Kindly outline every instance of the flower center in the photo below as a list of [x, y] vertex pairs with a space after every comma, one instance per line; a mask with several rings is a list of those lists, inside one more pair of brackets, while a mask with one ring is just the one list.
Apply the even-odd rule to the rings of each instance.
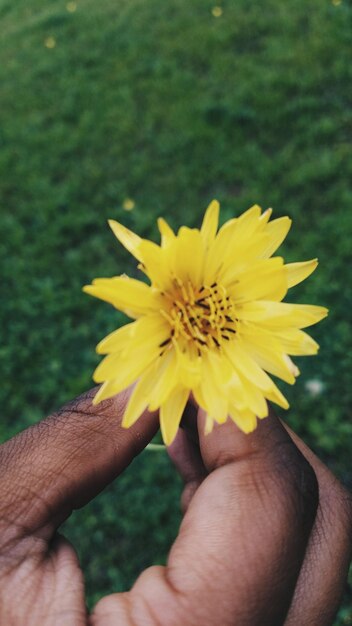
[[161, 312], [170, 324], [171, 329], [170, 337], [161, 344], [161, 348], [167, 347], [170, 342], [183, 340], [189, 346], [193, 344], [200, 354], [202, 350], [209, 348], [219, 348], [224, 341], [229, 341], [236, 332], [236, 321], [234, 306], [224, 287], [215, 283], [209, 286], [205, 285], [200, 288], [195, 288], [190, 281], [184, 282], [177, 278], [173, 282], [173, 288], [169, 291], [162, 294], [165, 300], [165, 307]]

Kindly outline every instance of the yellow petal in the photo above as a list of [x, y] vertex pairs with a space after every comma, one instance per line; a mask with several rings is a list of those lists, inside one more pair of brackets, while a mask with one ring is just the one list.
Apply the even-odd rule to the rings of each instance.
[[117, 221], [110, 219], [108, 223], [113, 232], [116, 237], [125, 248], [136, 258], [140, 261], [142, 260], [139, 250], [139, 246], [143, 240], [136, 234], [128, 229]]
[[246, 408], [253, 412], [257, 417], [262, 418], [266, 417], [268, 414], [268, 408], [267, 403], [262, 391], [255, 385], [244, 378], [242, 378], [242, 385], [245, 393], [246, 401]]
[[[139, 378], [143, 372], [151, 363], [155, 358], [150, 355], [146, 356], [139, 361], [130, 361], [127, 367], [122, 364], [121, 359], [114, 364], [115, 376], [111, 377], [108, 377], [98, 391], [93, 400], [94, 405], [103, 400], [113, 396], [119, 393], [128, 387]], [[93, 379], [101, 378], [98, 375], [94, 374]], [[113, 355], [109, 355], [105, 360], [110, 358], [109, 357]]]
[[219, 240], [220, 248], [218, 251], [223, 256], [239, 246], [248, 245], [252, 236], [253, 236], [262, 230], [263, 224], [260, 219], [261, 217], [261, 209], [258, 205], [254, 205], [237, 218], [231, 219], [222, 226], [217, 236], [216, 240]]
[[286, 275], [287, 273], [288, 287], [290, 288], [298, 284], [304, 280], [313, 273], [316, 268], [318, 264], [318, 259], [314, 259], [309, 261], [286, 264], [285, 267]]
[[158, 374], [158, 369], [154, 362], [142, 375], [136, 385], [130, 397], [123, 417], [122, 424], [123, 427], [128, 428], [133, 425], [147, 408], [151, 391], [155, 382], [155, 378]]
[[220, 272], [226, 271], [228, 264], [231, 263], [234, 250], [239, 248], [244, 249], [252, 243], [251, 238], [257, 231], [262, 229], [263, 225], [260, 220], [261, 213], [261, 209], [258, 205], [254, 205], [238, 218], [231, 219], [221, 227], [214, 241], [210, 247], [205, 260], [204, 283], [209, 285], [220, 277]]
[[[160, 344], [165, 340], [166, 326], [162, 319], [158, 316], [142, 317], [142, 318], [135, 323], [131, 331], [129, 344], [125, 348], [123, 352], [113, 352], [103, 359], [96, 369], [93, 376], [95, 382], [102, 382], [108, 379], [118, 378], [123, 380], [127, 376], [129, 382], [124, 386], [126, 387], [136, 380], [145, 367], [154, 359], [158, 358], [160, 353]], [[133, 373], [136, 368], [137, 373], [133, 378]]]
[[245, 334], [242, 335], [242, 344], [244, 349], [256, 362], [259, 366], [269, 373], [280, 378], [290, 384], [295, 384], [295, 378], [285, 358], [283, 350], [277, 340], [264, 331], [258, 331], [257, 333]]
[[280, 342], [285, 353], [295, 356], [313, 355], [318, 353], [319, 347], [317, 342], [305, 332], [301, 330], [293, 328], [285, 328], [280, 331], [273, 329], [273, 334]]
[[202, 394], [202, 390], [200, 386], [200, 385], [197, 386], [192, 389], [192, 393], [196, 403], [205, 411], [207, 411], [206, 404], [205, 400]]
[[211, 368], [214, 378], [217, 384], [221, 387], [233, 384], [233, 367], [230, 362], [227, 358], [225, 354], [213, 351], [209, 351], [206, 357], [206, 361]]
[[292, 221], [289, 217], [285, 216], [272, 221], [266, 225], [265, 233], [269, 236], [268, 245], [262, 250], [261, 254], [261, 258], [267, 258], [271, 256], [279, 247], [286, 237], [291, 227]]
[[257, 262], [250, 264], [247, 270], [240, 273], [234, 273], [232, 277], [229, 285], [225, 283], [225, 285], [228, 289], [235, 302], [245, 302], [262, 299], [279, 301], [283, 299], [287, 292], [287, 280], [284, 268], [283, 259], [278, 257]]
[[324, 307], [312, 305], [294, 304], [279, 302], [272, 302], [262, 300], [237, 306], [236, 310], [236, 314], [239, 319], [256, 322], [267, 327], [280, 328], [287, 326], [302, 328], [315, 324], [327, 316], [329, 310]]
[[298, 377], [300, 374], [300, 370], [288, 355], [284, 355], [284, 358], [286, 362], [288, 367], [292, 373], [294, 377]]
[[174, 272], [176, 276], [186, 284], [189, 279], [195, 287], [200, 287], [203, 273], [204, 259], [204, 243], [199, 229], [192, 229], [185, 227], [181, 227], [178, 232], [177, 239], [177, 253], [174, 262]]
[[135, 381], [150, 362], [157, 358], [159, 352], [157, 346], [149, 347], [143, 346], [140, 350], [139, 358], [126, 358], [122, 358], [120, 353], [113, 353], [106, 356], [97, 367], [92, 377], [97, 384], [108, 380], [115, 380], [120, 391], [127, 387]]
[[211, 414], [218, 423], [226, 421], [228, 413], [228, 397], [225, 389], [218, 385], [218, 381], [214, 375], [213, 362], [210, 356], [210, 352], [202, 357], [202, 378], [200, 384], [201, 394], [204, 399], [205, 405], [207, 412]]
[[169, 260], [173, 257], [174, 246], [169, 246], [163, 248], [152, 242], [144, 239], [141, 243], [139, 248], [142, 259], [143, 270], [148, 276], [154, 285], [163, 290], [167, 288], [170, 285], [172, 278], [171, 279], [172, 268]]
[[147, 285], [140, 281], [123, 276], [118, 277], [95, 279], [91, 285], [87, 285], [82, 288], [84, 292], [108, 302], [131, 317], [137, 317], [140, 315], [146, 314], [156, 308], [156, 301], [152, 289]]
[[167, 399], [179, 382], [178, 367], [178, 363], [177, 354], [173, 348], [162, 356], [158, 375], [155, 379], [153, 388], [151, 391], [150, 396], [149, 409], [152, 411], [158, 409]]
[[167, 245], [172, 242], [175, 238], [175, 233], [166, 221], [166, 220], [162, 218], [158, 218], [157, 222], [158, 224], [159, 231], [161, 235], [162, 239], [162, 245], [163, 247]]
[[189, 389], [180, 388], [175, 390], [161, 407], [160, 412], [160, 423], [162, 436], [166, 445], [170, 445], [175, 438], [189, 395]]
[[257, 419], [255, 413], [249, 409], [242, 411], [238, 411], [231, 407], [230, 413], [230, 417], [238, 427], [242, 431], [247, 434], [255, 430], [257, 423]]
[[187, 352], [183, 352], [177, 348], [177, 374], [179, 381], [182, 385], [186, 387], [191, 388], [198, 386], [201, 377], [202, 367], [202, 360], [198, 355], [192, 356]]
[[237, 408], [235, 410], [242, 410], [246, 408], [248, 404], [246, 391], [242, 383], [243, 377], [240, 377], [239, 373], [235, 369], [231, 363], [232, 370], [232, 374], [228, 389], [229, 397], [230, 404]]
[[268, 245], [268, 236], [260, 230], [254, 234], [249, 238], [237, 240], [229, 246], [226, 252], [219, 251], [221, 262], [217, 276], [217, 282], [221, 282], [225, 286], [235, 279], [238, 274], [246, 270], [254, 263], [260, 259], [260, 251]]
[[102, 401], [111, 397], [115, 395], [115, 390], [114, 381], [110, 380], [108, 380], [100, 386], [100, 387], [93, 399], [92, 404], [96, 405]]
[[253, 232], [254, 228], [258, 227], [261, 216], [262, 210], [259, 205], [254, 205], [239, 216], [236, 231], [237, 236], [240, 232], [242, 236], [243, 236], [249, 233]]
[[229, 342], [224, 346], [224, 350], [236, 370], [242, 374], [261, 389], [266, 390], [270, 389], [272, 385], [272, 381], [262, 369], [258, 365], [246, 352], [240, 344], [238, 339]]
[[224, 224], [219, 231], [214, 241], [210, 246], [205, 257], [204, 272], [204, 284], [210, 285], [218, 279], [219, 272], [221, 268], [224, 268], [224, 264], [225, 254], [232, 241], [232, 230], [237, 222], [238, 218], [233, 218]]
[[214, 425], [214, 421], [212, 417], [208, 414], [206, 414], [205, 429], [205, 435], [207, 435], [211, 433], [213, 429]]
[[265, 224], [269, 221], [272, 214], [273, 209], [271, 208], [269, 208], [265, 210], [260, 217], [260, 221], [264, 224]]
[[98, 343], [96, 347], [96, 352], [99, 354], [107, 354], [113, 352], [118, 352], [120, 353], [127, 348], [131, 340], [131, 336], [133, 332], [133, 327], [136, 322], [132, 322], [116, 330], [111, 333]]
[[200, 232], [201, 232], [205, 245], [208, 246], [215, 238], [218, 226], [219, 216], [219, 208], [220, 206], [218, 200], [213, 200], [209, 205], [205, 213], [203, 221]]
[[272, 387], [270, 390], [264, 392], [265, 397], [270, 401], [273, 402], [279, 406], [284, 409], [288, 409], [289, 408], [289, 404], [288, 402], [276, 385], [273, 382]]

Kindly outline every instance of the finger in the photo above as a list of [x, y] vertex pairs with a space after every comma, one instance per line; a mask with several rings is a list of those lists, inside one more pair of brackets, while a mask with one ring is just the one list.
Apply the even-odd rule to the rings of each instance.
[[[173, 586], [186, 592], [186, 585], [199, 600], [198, 605], [204, 607], [204, 577], [208, 578], [209, 588], [217, 579], [223, 586], [224, 599], [231, 597], [236, 583], [236, 593], [231, 616], [224, 614], [221, 623], [233, 624], [242, 614], [243, 624], [282, 623], [293, 593], [314, 518], [317, 500], [316, 483], [313, 472], [273, 413], [259, 424], [251, 435], [242, 434], [230, 421], [214, 430], [210, 435], [204, 437], [205, 415], [199, 411], [199, 441], [204, 464], [211, 474], [195, 494], [170, 557], [169, 572]], [[210, 614], [220, 604], [205, 599]]]
[[146, 445], [154, 435], [158, 427], [157, 415], [145, 412], [140, 420], [128, 430], [121, 428], [121, 420], [129, 395], [129, 390], [96, 406], [91, 405], [97, 389], [92, 389], [61, 409], [56, 414], [29, 428], [0, 447], [0, 464], [1, 468], [0, 489], [1, 515], [3, 530], [7, 529], [6, 536], [15, 539], [34, 531], [46, 539], [50, 538], [53, 528], [66, 519], [73, 509], [83, 506], [119, 474]]
[[[314, 472], [273, 414], [258, 424], [258, 430], [250, 435], [243, 435], [232, 422], [215, 427], [211, 434], [204, 436], [204, 415], [199, 412], [199, 442], [205, 466], [210, 473], [196, 491], [181, 525], [180, 532], [171, 550], [166, 568], [155, 567], [145, 571], [136, 582], [128, 597], [129, 609], [128, 618], [134, 623], [139, 623], [145, 615], [146, 623], [172, 626], [201, 624], [207, 626], [240, 624], [244, 626], [282, 625], [290, 604], [314, 518], [317, 501], [317, 486]], [[95, 623], [100, 625], [99, 617], [106, 611], [121, 610], [121, 597], [117, 594], [104, 599], [96, 606]]]
[[180, 428], [174, 441], [167, 449], [169, 456], [180, 474], [185, 484], [181, 498], [181, 504], [182, 512], [185, 513], [197, 489], [207, 475], [207, 472], [201, 457], [199, 446], [194, 441], [190, 439], [185, 429]]
[[344, 589], [351, 557], [352, 543], [352, 503], [351, 496], [328, 469], [298, 436], [288, 427], [284, 425], [296, 445], [314, 469], [319, 485], [319, 504], [315, 521], [300, 574], [285, 625], [292, 626], [303, 623], [307, 626], [329, 626], [332, 622], [340, 604]]

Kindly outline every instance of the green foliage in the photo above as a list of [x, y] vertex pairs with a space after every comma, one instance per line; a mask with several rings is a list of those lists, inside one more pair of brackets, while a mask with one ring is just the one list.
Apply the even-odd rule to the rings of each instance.
[[[287, 419], [347, 484], [351, 485], [352, 428], [349, 413], [352, 402], [351, 369], [351, 295], [347, 287], [352, 211], [350, 132], [352, 123], [350, 58], [352, 9], [348, 0], [335, 7], [329, 0], [244, 2], [223, 2], [223, 16], [213, 17], [209, 0], [127, 0], [77, 1], [77, 12], [69, 13], [63, 0], [0, 1], [2, 36], [0, 52], [0, 171], [1, 223], [0, 264], [2, 276], [1, 336], [2, 406], [1, 439], [7, 438], [88, 387], [97, 358], [93, 349], [98, 340], [122, 322], [122, 316], [81, 293], [81, 286], [95, 277], [135, 271], [128, 256], [116, 243], [104, 223], [111, 216], [146, 236], [156, 237], [155, 218], [162, 213], [174, 226], [198, 224], [206, 204], [214, 197], [221, 200], [223, 221], [254, 203], [274, 207], [275, 215], [288, 214], [294, 218], [293, 230], [283, 252], [292, 261], [319, 256], [321, 265], [316, 275], [294, 294], [294, 299], [331, 306], [331, 316], [312, 332], [322, 346], [319, 358], [301, 360], [302, 377], [289, 393], [292, 408]], [[68, 523], [65, 531], [78, 546], [86, 574], [91, 602], [106, 592], [127, 587], [145, 565], [163, 561], [178, 524], [179, 482], [165, 457], [144, 453], [125, 475]], [[352, 623], [351, 592], [335, 625]], [[313, 398], [305, 384], [313, 378], [323, 382], [323, 393]], [[122, 209], [126, 196], [136, 201], [132, 212]]]

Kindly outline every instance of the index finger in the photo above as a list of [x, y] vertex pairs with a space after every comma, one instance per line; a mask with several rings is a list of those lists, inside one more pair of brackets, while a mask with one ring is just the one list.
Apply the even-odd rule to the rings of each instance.
[[319, 504], [315, 521], [306, 551], [305, 557], [287, 619], [287, 626], [293, 626], [304, 622], [321, 626], [327, 626], [333, 622], [336, 613], [340, 604], [346, 581], [352, 553], [352, 500], [351, 495], [312, 451], [287, 425], [283, 424], [295, 444], [313, 467], [319, 483]]
[[91, 404], [97, 389], [92, 389], [65, 406], [53, 415], [24, 431], [0, 447], [0, 465], [1, 469], [0, 490], [2, 537], [12, 541], [33, 532], [47, 540], [51, 537], [53, 530], [67, 518], [73, 509], [83, 506], [117, 476], [149, 442], [159, 427], [157, 414], [145, 412], [141, 420], [128, 430], [121, 427], [122, 416], [129, 397], [129, 390], [101, 403], [96, 407]]

